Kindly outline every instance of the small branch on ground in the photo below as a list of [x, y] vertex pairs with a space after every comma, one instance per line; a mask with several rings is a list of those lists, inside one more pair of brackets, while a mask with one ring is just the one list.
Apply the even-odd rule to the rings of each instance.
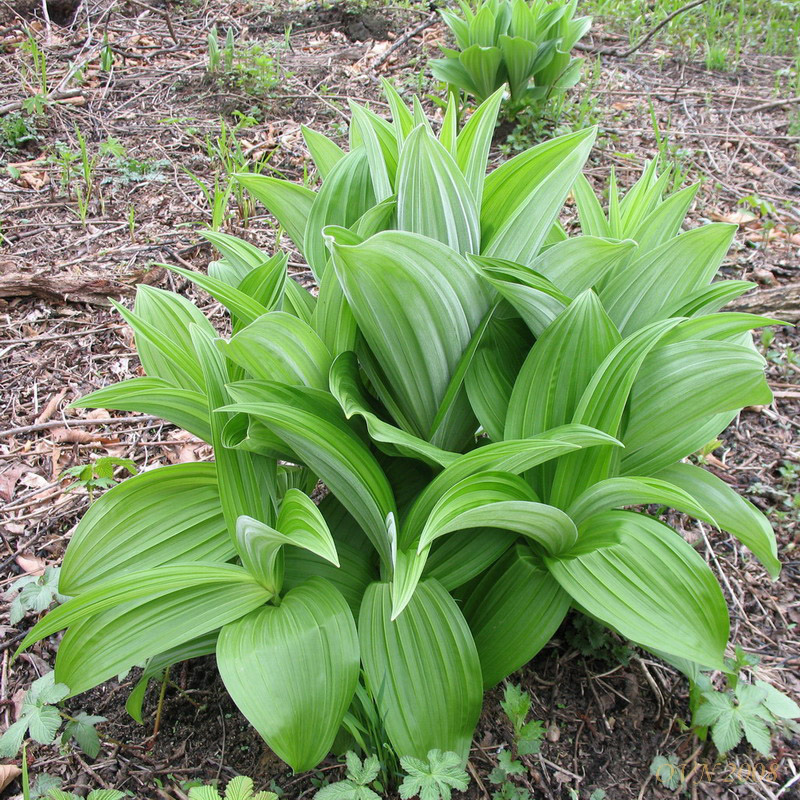
[[372, 66], [375, 70], [382, 65], [390, 56], [411, 39], [426, 29], [438, 19], [439, 15], [435, 13], [432, 14], [422, 22], [396, 40], [391, 47], [373, 62]]
[[800, 322], [800, 281], [770, 288], [757, 289], [732, 301], [726, 306], [726, 310], [767, 315], [789, 322]]

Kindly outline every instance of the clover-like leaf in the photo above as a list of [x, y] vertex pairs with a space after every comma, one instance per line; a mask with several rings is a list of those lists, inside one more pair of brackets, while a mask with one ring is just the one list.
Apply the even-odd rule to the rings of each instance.
[[400, 757], [401, 764], [407, 774], [399, 788], [400, 797], [404, 800], [418, 796], [423, 800], [449, 800], [453, 788], [463, 791], [468, 787], [469, 779], [459, 756], [455, 753], [432, 749], [427, 753], [427, 761], [410, 756]]

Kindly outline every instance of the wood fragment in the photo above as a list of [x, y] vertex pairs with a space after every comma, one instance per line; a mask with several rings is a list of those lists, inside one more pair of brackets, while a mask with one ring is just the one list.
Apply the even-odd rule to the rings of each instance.
[[16, 297], [35, 296], [46, 300], [64, 303], [70, 302], [106, 306], [110, 305], [108, 297], [132, 293], [133, 287], [121, 281], [116, 281], [101, 275], [41, 275], [19, 272], [0, 273], [0, 297]]

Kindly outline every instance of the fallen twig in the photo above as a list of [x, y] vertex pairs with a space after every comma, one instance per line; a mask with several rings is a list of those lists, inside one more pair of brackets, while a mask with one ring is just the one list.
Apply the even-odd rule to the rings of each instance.
[[631, 55], [640, 49], [651, 40], [653, 36], [677, 16], [702, 4], [707, 0], [691, 0], [693, 1], [672, 12], [640, 39], [636, 44], [624, 51], [620, 51], [615, 48], [604, 48], [597, 50], [591, 48], [585, 45], [576, 45], [576, 49], [590, 52], [596, 55], [606, 55], [621, 58], [625, 58]]
[[418, 25], [397, 39], [390, 48], [389, 48], [373, 62], [372, 66], [375, 70], [382, 65], [390, 56], [412, 38], [420, 33], [435, 22], [439, 15], [435, 12]]
[[135, 415], [122, 417], [93, 419], [79, 419], [69, 420], [59, 419], [46, 422], [8, 429], [4, 431], [0, 431], [0, 438], [6, 438], [10, 436], [50, 429], [56, 427], [103, 425], [108, 425], [118, 423], [126, 424], [130, 423], [147, 422], [152, 422], [161, 418], [150, 415]]
[[[83, 97], [83, 89], [69, 89], [64, 91], [51, 93], [43, 97], [43, 102], [47, 103], [52, 102], [66, 102], [79, 97]], [[5, 115], [22, 109], [25, 101], [19, 100], [0, 106], [0, 115]]]
[[780, 99], [762, 103], [758, 105], [745, 109], [749, 112], [756, 112], [768, 110], [788, 105], [791, 105], [800, 103], [800, 95], [790, 98]]

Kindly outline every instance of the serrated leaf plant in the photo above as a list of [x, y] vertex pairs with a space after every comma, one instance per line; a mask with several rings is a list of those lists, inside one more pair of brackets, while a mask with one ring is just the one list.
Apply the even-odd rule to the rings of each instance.
[[545, 101], [567, 90], [579, 81], [584, 59], [571, 57], [570, 52], [591, 26], [590, 17], [575, 17], [578, 0], [481, 0], [474, 6], [466, 0], [459, 0], [460, 14], [456, 10], [440, 9], [440, 14], [455, 38], [457, 49], [443, 47], [444, 58], [431, 60], [431, 68], [435, 77], [447, 83], [452, 90], [474, 96], [480, 103], [506, 84], [513, 104]]
[[[535, 656], [574, 607], [682, 668], [720, 668], [729, 636], [728, 614], [719, 584], [702, 556], [677, 532], [653, 515], [630, 507], [669, 506], [734, 535], [776, 577], [780, 568], [773, 532], [764, 517], [722, 480], [686, 459], [725, 428], [742, 407], [772, 399], [748, 331], [773, 320], [720, 310], [727, 295], [714, 280], [735, 229], [714, 223], [680, 233], [686, 208], [674, 204], [662, 223], [669, 236], [649, 245], [601, 231], [568, 237], [558, 218], [591, 150], [594, 130], [579, 131], [536, 146], [485, 174], [501, 91], [494, 93], [458, 131], [454, 100], [436, 134], [416, 97], [411, 108], [387, 85], [391, 122], [354, 103], [348, 153], [319, 132], [303, 131], [322, 183], [317, 191], [269, 176], [239, 175], [238, 181], [268, 209], [312, 271], [318, 289], [312, 294], [288, 275], [286, 252], [270, 256], [247, 242], [218, 232], [205, 234], [222, 255], [205, 274], [170, 266], [222, 303], [231, 314], [231, 335], [222, 337], [195, 305], [181, 295], [142, 285], [133, 309], [117, 306], [133, 330], [145, 375], [100, 389], [76, 404], [159, 415], [213, 445], [214, 462], [166, 466], [133, 476], [93, 503], [72, 535], [61, 569], [60, 590], [73, 598], [40, 621], [21, 644], [24, 649], [66, 627], [55, 664], [57, 678], [78, 695], [138, 663], [148, 665], [128, 707], [140, 719], [145, 680], [172, 663], [213, 652], [228, 693], [276, 754], [298, 771], [316, 766], [353, 726], [353, 697], [368, 697], [396, 755], [425, 759], [431, 750], [452, 751], [465, 762], [484, 693]], [[318, 506], [309, 497], [319, 480], [326, 494]]]

